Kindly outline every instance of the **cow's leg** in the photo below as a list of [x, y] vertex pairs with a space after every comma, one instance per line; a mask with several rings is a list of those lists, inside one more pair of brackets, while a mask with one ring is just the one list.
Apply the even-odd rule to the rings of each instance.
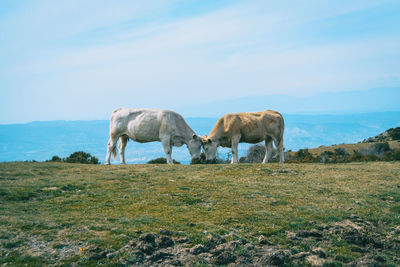
[[167, 164], [173, 164], [172, 155], [171, 157], [172, 151], [172, 147], [170, 142], [170, 138], [166, 138], [161, 141], [163, 146], [164, 151], [166, 155], [166, 158]]
[[120, 148], [120, 160], [121, 164], [126, 164], [125, 159], [125, 154], [124, 156], [126, 146], [128, 141], [128, 137], [124, 135], [120, 137], [119, 150]]
[[284, 163], [284, 149], [283, 145], [284, 147], [283, 137], [279, 139], [279, 143], [276, 145], [277, 149], [277, 150], [279, 153], [280, 163]]
[[107, 153], [105, 161], [105, 165], [110, 165], [111, 152], [112, 153], [113, 153], [115, 159], [116, 155], [116, 146], [118, 138], [118, 136], [111, 134], [107, 145]]
[[280, 163], [284, 163], [284, 154], [283, 141], [283, 137], [277, 137], [279, 138], [273, 137], [273, 140], [275, 145], [277, 149], [277, 154], [279, 154], [279, 157]]
[[273, 150], [272, 143], [272, 138], [269, 136], [267, 136], [265, 140], [265, 156], [262, 162], [263, 164], [266, 163], [267, 163], [271, 156]]
[[232, 139], [232, 155], [232, 159], [231, 164], [237, 163], [239, 162], [238, 157], [238, 146], [241, 136], [239, 135], [237, 136], [233, 136]]

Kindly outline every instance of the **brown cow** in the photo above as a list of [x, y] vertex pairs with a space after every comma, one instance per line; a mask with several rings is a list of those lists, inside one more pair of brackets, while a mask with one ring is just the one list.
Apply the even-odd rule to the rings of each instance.
[[280, 157], [280, 163], [284, 162], [283, 142], [284, 124], [284, 120], [281, 114], [275, 111], [269, 110], [260, 112], [238, 113], [231, 113], [225, 115], [219, 119], [208, 137], [205, 135], [202, 140], [207, 160], [211, 160], [215, 158], [216, 153], [218, 146], [227, 147], [232, 147], [232, 159], [231, 163], [238, 163], [238, 143], [251, 143], [253, 144], [265, 141], [265, 145], [266, 151], [263, 163], [268, 162], [272, 152], [272, 141], [274, 142]]

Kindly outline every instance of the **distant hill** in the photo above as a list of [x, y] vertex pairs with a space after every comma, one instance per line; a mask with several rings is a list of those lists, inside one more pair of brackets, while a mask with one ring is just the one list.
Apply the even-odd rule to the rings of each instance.
[[340, 162], [363, 161], [372, 161], [383, 160], [385, 161], [400, 160], [400, 127], [396, 127], [387, 130], [375, 136], [363, 140], [365, 141], [352, 144], [343, 144], [327, 146], [321, 146], [316, 148], [305, 150], [300, 150], [296, 152], [289, 152], [286, 157], [289, 161], [312, 162]]
[[[400, 127], [399, 127], [389, 129], [386, 131], [373, 137], [367, 138], [363, 142], [343, 144], [339, 144], [327, 146], [321, 146], [310, 149], [305, 148], [294, 151], [290, 150], [285, 152], [285, 162], [304, 163], [341, 163], [348, 162], [371, 161], [396, 161], [400, 160], [400, 134]], [[263, 144], [257, 144], [249, 147], [246, 155], [240, 158], [240, 162], [247, 163], [261, 163], [265, 155], [265, 148]], [[274, 157], [270, 160], [277, 162], [278, 158]], [[277, 152], [274, 148], [274, 154]]]
[[[0, 125], [0, 161], [20, 161], [31, 160], [44, 161], [55, 155], [66, 157], [76, 151], [83, 151], [88, 152], [103, 161], [105, 157], [108, 138], [109, 120], [99, 120], [97, 121], [57, 121], [35, 122], [23, 124], [12, 124]], [[382, 113], [373, 113], [342, 115], [304, 115], [284, 114], [285, 122], [285, 149], [293, 151], [304, 148], [313, 148], [345, 143], [356, 143], [368, 138], [379, 134], [390, 128], [400, 127], [400, 112], [384, 112]], [[159, 142], [147, 143], [142, 144], [134, 142], [129, 142], [126, 151], [127, 163], [144, 163], [152, 159], [165, 156]], [[218, 118], [186, 118], [189, 125], [200, 135], [207, 134], [211, 131]], [[185, 146], [178, 148], [173, 148], [173, 158], [185, 164], [190, 163], [190, 157]], [[251, 145], [245, 144], [240, 144], [239, 149], [240, 156], [244, 156]], [[219, 156], [225, 159], [230, 149], [219, 149]]]

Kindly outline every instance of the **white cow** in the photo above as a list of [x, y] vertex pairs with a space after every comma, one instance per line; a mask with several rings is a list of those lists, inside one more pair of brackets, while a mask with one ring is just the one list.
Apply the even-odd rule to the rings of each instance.
[[192, 159], [199, 158], [202, 144], [201, 139], [188, 125], [181, 115], [175, 112], [167, 110], [149, 109], [117, 108], [112, 112], [110, 122], [110, 138], [107, 145], [107, 155], [105, 161], [106, 165], [110, 164], [111, 152], [116, 159], [117, 150], [116, 145], [119, 137], [120, 139], [120, 158], [121, 164], [125, 164], [125, 158], [124, 153], [128, 138], [141, 143], [157, 141], [161, 141], [165, 152], [168, 164], [173, 164], [171, 155], [173, 146], [179, 147], [186, 143]]
[[265, 140], [265, 145], [266, 151], [263, 163], [268, 162], [272, 151], [272, 141], [274, 142], [280, 157], [280, 163], [284, 162], [283, 142], [284, 126], [284, 120], [281, 114], [275, 111], [269, 110], [260, 112], [236, 113], [226, 114], [218, 120], [216, 124], [208, 137], [206, 136], [203, 137], [203, 144], [207, 160], [211, 160], [215, 158], [216, 153], [218, 146], [227, 147], [232, 147], [232, 159], [231, 163], [238, 163], [238, 143], [258, 143]]

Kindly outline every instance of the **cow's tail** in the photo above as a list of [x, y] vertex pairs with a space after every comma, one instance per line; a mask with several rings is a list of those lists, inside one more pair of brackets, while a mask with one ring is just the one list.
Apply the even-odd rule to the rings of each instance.
[[114, 145], [114, 146], [112, 150], [113, 158], [116, 159], [118, 150], [117, 145]]
[[[285, 128], [283, 116], [281, 114], [281, 119], [279, 136], [279, 140], [277, 146], [277, 155], [280, 155], [284, 153], [284, 137], [283, 139], [284, 133], [284, 128]], [[281, 161], [283, 161], [283, 154], [282, 157]]]

